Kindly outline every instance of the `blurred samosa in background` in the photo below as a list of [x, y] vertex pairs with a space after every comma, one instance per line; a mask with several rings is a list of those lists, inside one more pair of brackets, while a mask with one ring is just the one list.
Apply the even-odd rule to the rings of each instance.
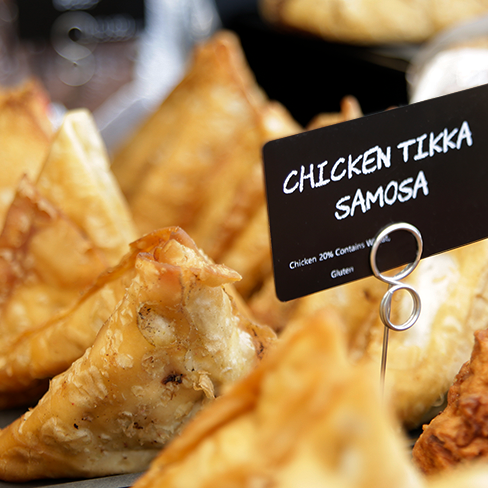
[[[33, 181], [26, 174], [17, 187], [13, 203], [7, 213], [4, 227], [0, 237], [0, 266], [2, 270], [0, 285], [0, 369], [5, 376], [0, 388], [0, 405], [6, 407], [27, 401], [31, 393], [36, 396], [32, 387], [39, 383], [40, 377], [34, 383], [16, 377], [14, 363], [20, 359], [34, 372], [39, 365], [21, 344], [26, 335], [39, 329], [48, 320], [80, 299], [81, 295], [106, 268], [118, 262], [129, 249], [129, 243], [137, 236], [125, 201], [110, 170], [103, 144], [90, 114], [85, 109], [67, 113], [50, 146], [48, 155]], [[49, 361], [48, 357], [42, 359], [41, 350], [49, 357], [49, 346], [36, 351], [36, 358], [41, 361]], [[11, 391], [18, 392], [20, 396], [10, 395]], [[66, 344], [66, 352], [71, 348]]]
[[37, 177], [50, 149], [54, 130], [50, 119], [49, 96], [37, 82], [30, 80], [14, 88], [0, 88], [0, 160], [3, 168], [0, 174], [0, 226], [2, 226], [8, 209], [14, 197], [17, 186], [25, 173], [33, 180]]
[[[195, 47], [192, 59], [186, 74], [181, 82], [154, 113], [115, 154], [112, 168], [130, 205], [136, 225], [141, 233], [169, 225], [180, 225], [215, 262], [227, 262], [235, 244], [255, 219], [262, 221], [262, 214], [266, 207], [261, 154], [262, 146], [269, 140], [296, 133], [302, 130], [283, 106], [276, 102], [269, 101], [258, 85], [247, 63], [236, 35], [227, 31], [219, 31], [211, 38]], [[233, 259], [232, 266], [244, 279], [236, 285], [243, 295], [259, 286], [264, 274], [270, 272], [270, 256], [269, 233], [266, 222], [262, 222], [254, 235], [254, 249], [245, 248], [246, 260]], [[233, 251], [240, 254], [244, 245]]]

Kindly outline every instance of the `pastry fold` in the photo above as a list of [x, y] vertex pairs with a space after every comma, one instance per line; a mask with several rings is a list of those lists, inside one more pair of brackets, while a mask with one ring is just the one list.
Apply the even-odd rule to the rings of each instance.
[[92, 346], [68, 370], [52, 379], [49, 390], [34, 408], [0, 432], [0, 478], [11, 482], [52, 477], [90, 477], [142, 471], [159, 451], [197, 411], [221, 393], [225, 387], [250, 372], [274, 338], [271, 329], [253, 323], [238, 311], [225, 287], [239, 279], [239, 275], [225, 266], [214, 264], [202, 255], [188, 235], [178, 228], [168, 228], [149, 235], [132, 245], [138, 251], [134, 261], [134, 275], [120, 302], [97, 336]]

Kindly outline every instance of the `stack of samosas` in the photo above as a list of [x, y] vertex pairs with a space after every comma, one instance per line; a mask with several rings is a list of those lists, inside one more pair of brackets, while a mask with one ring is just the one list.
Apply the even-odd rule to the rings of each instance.
[[110, 168], [106, 150], [90, 114], [85, 110], [68, 111], [53, 137], [41, 167], [20, 177], [0, 238], [0, 318], [3, 331], [0, 343], [0, 408], [40, 403], [0, 432], [0, 479], [18, 481], [54, 477], [91, 477], [140, 471], [193, 415], [254, 367], [276, 337], [273, 331], [252, 321], [248, 309], [232, 286], [242, 277], [226, 266], [218, 265], [201, 253], [187, 233], [177, 227], [158, 229], [138, 239], [130, 211]]

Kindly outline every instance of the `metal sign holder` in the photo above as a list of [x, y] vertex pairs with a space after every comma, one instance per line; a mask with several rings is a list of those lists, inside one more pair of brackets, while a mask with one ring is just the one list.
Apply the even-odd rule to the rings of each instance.
[[[389, 335], [390, 329], [396, 331], [405, 331], [414, 325], [420, 315], [421, 309], [421, 302], [420, 297], [416, 290], [411, 286], [400, 281], [406, 277], [416, 268], [421, 258], [423, 247], [423, 243], [421, 235], [418, 229], [413, 225], [406, 223], [395, 223], [389, 225], [379, 232], [375, 238], [370, 255], [370, 263], [374, 276], [390, 286], [382, 299], [379, 312], [380, 318], [384, 325], [383, 344], [382, 348], [381, 369], [380, 376], [382, 388], [384, 388], [386, 369]], [[378, 250], [382, 242], [389, 234], [399, 230], [403, 230], [411, 233], [415, 237], [417, 244], [417, 253], [414, 261], [406, 266], [396, 274], [392, 276], [388, 276], [382, 273], [378, 268], [376, 260]], [[413, 306], [412, 311], [408, 319], [403, 324], [394, 324], [391, 320], [391, 305], [393, 294], [402, 289], [407, 291], [411, 295], [413, 302]]]

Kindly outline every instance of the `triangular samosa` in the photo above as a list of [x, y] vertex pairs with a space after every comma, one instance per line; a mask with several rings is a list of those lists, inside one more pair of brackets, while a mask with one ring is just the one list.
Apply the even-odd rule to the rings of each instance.
[[[79, 299], [81, 293], [90, 286], [99, 274], [107, 268], [108, 263], [104, 255], [71, 220], [38, 193], [34, 185], [25, 176], [20, 184], [13, 202], [7, 215], [4, 228], [0, 236], [0, 370], [4, 376], [0, 384], [0, 407], [4, 408], [22, 403], [36, 397], [40, 378], [26, 384], [16, 376], [15, 361], [30, 359], [25, 349], [16, 345], [21, 337], [40, 326], [44, 322]], [[29, 363], [30, 369], [36, 365]], [[50, 351], [44, 351], [48, 356]]]
[[238, 311], [232, 298], [226, 291], [226, 286], [239, 279], [239, 275], [225, 266], [214, 264], [201, 254], [187, 234], [175, 227], [145, 237], [133, 247], [144, 248], [149, 241], [155, 244], [149, 250], [138, 252], [134, 263], [135, 274], [122, 299], [97, 336], [92, 347], [67, 370], [52, 380], [49, 390], [34, 408], [0, 432], [0, 479], [18, 481], [50, 477], [92, 477], [112, 474], [143, 471], [164, 445], [179, 432], [182, 426], [229, 385], [250, 372], [274, 336], [270, 329], [253, 323]]
[[255, 486], [281, 488], [307, 487], [376, 488], [383, 487], [422, 488], [422, 480], [410, 462], [407, 439], [398, 429], [380, 394], [379, 375], [376, 369], [352, 365], [348, 359], [344, 340], [340, 332], [340, 317], [322, 312], [305, 323], [285, 331], [278, 343], [251, 374], [233, 386], [228, 392], [199, 414], [155, 460], [148, 471], [135, 483], [134, 488], [176, 488], [231, 487], [235, 488]]
[[[0, 264], [2, 271], [0, 282], [0, 384], [0, 409], [37, 399], [36, 386], [42, 380], [60, 372], [61, 363], [66, 368], [92, 343], [94, 335], [113, 308], [110, 294], [104, 293], [104, 300], [98, 299], [96, 316], [104, 318], [94, 327], [90, 325], [93, 321], [85, 319], [87, 330], [81, 335], [90, 337], [89, 341], [70, 337], [69, 332], [64, 334], [63, 360], [53, 369], [44, 367], [54, 361], [50, 350], [57, 348], [51, 340], [47, 341], [46, 330], [52, 330], [53, 323], [60, 323], [57, 313], [72, 306], [106, 268], [117, 263], [129, 249], [129, 244], [135, 237], [134, 227], [125, 201], [110, 170], [103, 143], [90, 114], [85, 110], [67, 112], [51, 146], [49, 154], [33, 185], [26, 176], [20, 182], [0, 237]], [[37, 350], [26, 349], [26, 340], [31, 340], [32, 334], [43, 337], [48, 345]], [[73, 341], [77, 352], [73, 354]], [[78, 325], [78, 336], [82, 329]], [[42, 359], [40, 351], [47, 357]]]
[[[147, 232], [163, 226], [180, 225], [193, 236], [192, 228], [206, 211], [207, 204], [219, 196], [215, 188], [215, 180], [222, 187], [233, 197], [253, 171], [253, 167], [260, 166], [260, 153], [263, 143], [277, 133], [283, 135], [298, 131], [299, 127], [283, 107], [270, 117], [267, 112], [279, 104], [271, 104], [258, 85], [245, 59], [244, 53], [236, 36], [229, 31], [220, 31], [209, 39], [197, 45], [185, 76], [156, 111], [122, 146], [115, 155], [112, 168], [131, 207], [136, 224], [141, 232]], [[214, 259], [219, 262], [218, 256], [195, 236], [195, 242]], [[244, 201], [240, 203], [252, 212], [258, 202], [252, 198]], [[209, 226], [211, 236], [217, 233], [212, 221]], [[263, 185], [260, 180], [257, 189], [263, 199]], [[227, 201], [224, 210], [229, 210]]]

